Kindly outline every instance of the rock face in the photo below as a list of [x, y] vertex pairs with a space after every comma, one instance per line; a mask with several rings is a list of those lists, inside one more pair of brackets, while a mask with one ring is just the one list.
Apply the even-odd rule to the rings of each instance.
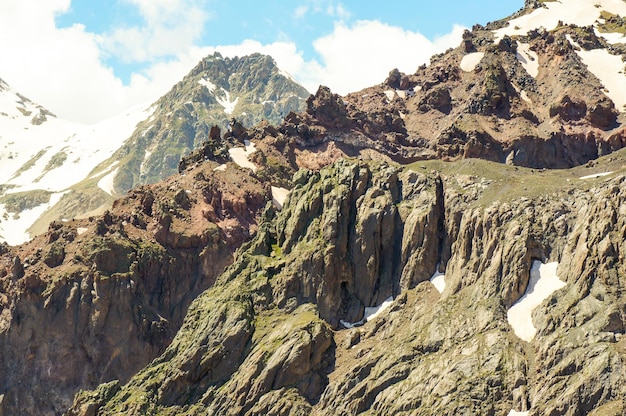
[[[620, 211], [626, 197], [626, 178], [622, 176], [588, 182], [576, 179], [582, 185], [572, 188], [573, 171], [532, 171], [477, 160], [452, 164], [428, 163], [401, 168], [379, 163], [339, 162], [319, 172], [301, 171], [294, 177], [294, 187], [280, 212], [266, 209], [256, 237], [239, 251], [234, 264], [193, 303], [178, 334], [165, 352], [128, 382], [108, 384], [77, 396], [69, 414], [230, 414], [234, 415], [281, 414], [507, 414], [511, 408], [534, 415], [587, 414], [595, 409], [611, 415], [623, 412], [623, 302], [618, 294], [622, 273], [619, 259], [625, 228]], [[561, 262], [557, 273], [566, 284], [532, 312], [537, 335], [529, 344], [516, 337], [505, 313], [526, 292], [531, 264], [536, 260]], [[346, 329], [339, 321], [355, 322], [363, 317], [365, 306], [377, 306], [390, 295], [395, 299], [389, 310], [362, 326]], [[446, 288], [440, 295], [429, 281], [438, 266], [445, 274]], [[612, 163], [624, 163], [623, 155]]]
[[[222, 74], [227, 61], [215, 56], [204, 61], [158, 105], [167, 123], [141, 126], [124, 162], [139, 164], [160, 153], [158, 166], [178, 169], [178, 174], [158, 184], [132, 190], [102, 216], [51, 225], [46, 234], [21, 247], [0, 246], [0, 413], [89, 415], [148, 414], [304, 415], [411, 414], [505, 415], [513, 410], [534, 415], [624, 414], [626, 410], [623, 279], [626, 191], [623, 115], [617, 98], [583, 62], [584, 51], [602, 49], [620, 53], [592, 29], [560, 24], [551, 30], [534, 29], [521, 36], [493, 31], [508, 28], [504, 20], [464, 33], [462, 44], [408, 75], [393, 69], [384, 83], [341, 98], [324, 86], [307, 99], [304, 111], [290, 111], [278, 126], [263, 122], [249, 128], [239, 119], [209, 124], [203, 116], [205, 107], [237, 112], [234, 91], [254, 90], [258, 80], [283, 80], [263, 56], [228, 61], [239, 70], [247, 64], [253, 71]], [[532, 263], [558, 262], [557, 277], [563, 284], [527, 313], [537, 334], [528, 341], [518, 338], [506, 313], [534, 288], [529, 278]], [[177, 161], [141, 143], [142, 137], [175, 139], [199, 149]], [[149, 177], [146, 170], [121, 169], [117, 184], [123, 188]], [[278, 188], [291, 189], [284, 203], [268, 205]], [[546, 4], [528, 1], [520, 16]], [[233, 148], [247, 159], [228, 160]]]
[[214, 164], [207, 163], [188, 171], [189, 176], [173, 178], [156, 186], [139, 188], [115, 203], [112, 210], [100, 216], [78, 221], [53, 223], [47, 232], [28, 244], [13, 248], [2, 246], [0, 261], [1, 312], [0, 319], [0, 414], [23, 415], [54, 415], [63, 413], [70, 405], [77, 390], [113, 380], [125, 382], [153, 359], [159, 356], [174, 337], [192, 300], [213, 284], [218, 276], [232, 261], [232, 251], [255, 233], [257, 216], [271, 197], [265, 188], [245, 171], [233, 168], [229, 171], [213, 173]]

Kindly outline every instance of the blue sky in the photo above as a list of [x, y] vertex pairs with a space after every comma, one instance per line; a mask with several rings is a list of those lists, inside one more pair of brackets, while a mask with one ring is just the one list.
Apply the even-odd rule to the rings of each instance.
[[478, 0], [470, 2], [459, 0], [422, 1], [304, 0], [289, 1], [145, 0], [8, 0], [0, 3], [0, 34], [5, 39], [17, 39], [12, 44], [0, 46], [0, 77], [23, 93], [66, 118], [82, 122], [93, 122], [112, 115], [132, 105], [156, 99], [187, 73], [203, 56], [217, 49], [226, 55], [240, 55], [256, 51], [272, 54], [279, 64], [312, 92], [321, 83], [342, 94], [380, 82], [389, 70], [397, 67], [405, 72], [412, 72], [433, 54], [459, 44], [463, 28], [508, 16], [523, 7], [523, 0]]

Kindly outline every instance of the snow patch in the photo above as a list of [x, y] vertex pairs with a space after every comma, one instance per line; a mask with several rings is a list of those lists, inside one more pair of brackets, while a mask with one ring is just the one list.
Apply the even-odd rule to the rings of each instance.
[[384, 92], [387, 97], [389, 101], [391, 101], [395, 98], [395, 94], [396, 94], [394, 90], [387, 90]]
[[210, 93], [212, 93], [216, 90], [217, 86], [209, 80], [203, 78], [198, 81], [199, 84], [207, 88]]
[[610, 44], [613, 44], [626, 43], [626, 35], [623, 34], [618, 32], [612, 33], [607, 33], [601, 32], [596, 28], [594, 29], [596, 36], [601, 37]]
[[225, 98], [215, 97], [218, 103], [223, 107], [224, 107], [224, 113], [228, 115], [232, 114], [237, 104], [239, 98], [238, 97], [233, 101], [231, 101], [230, 93], [224, 89], [222, 87], [222, 91], [223, 91], [225, 95]]
[[531, 267], [530, 274], [530, 280], [525, 293], [507, 312], [507, 318], [515, 333], [520, 339], [529, 342], [536, 336], [536, 330], [532, 321], [532, 312], [538, 306], [555, 291], [564, 287], [566, 283], [560, 280], [556, 273], [558, 265], [556, 262], [544, 264], [539, 261], [534, 261]]
[[520, 411], [511, 410], [507, 416], [527, 416], [529, 415], [529, 411], [520, 412]]
[[112, 196], [113, 196], [114, 192], [114, 179], [116, 175], [119, 168], [115, 168], [113, 171], [103, 177], [98, 181], [97, 186], [105, 192]]
[[560, 21], [566, 24], [575, 24], [578, 26], [588, 26], [593, 25], [600, 17], [600, 13], [604, 10], [622, 16], [626, 16], [626, 3], [622, 0], [563, 0], [557, 1], [544, 2], [541, 7], [537, 8], [531, 13], [521, 16], [510, 21], [506, 27], [494, 31], [495, 39], [496, 44], [506, 35], [511, 36], [525, 35], [531, 30], [542, 27], [549, 31], [555, 29]]
[[88, 228], [82, 227], [78, 227], [77, 230], [77, 234], [80, 235], [81, 235], [87, 232], [88, 230]]
[[581, 180], [592, 179], [607, 176], [613, 173], [612, 171], [608, 171], [610, 172], [606, 172], [588, 175], [580, 177]]
[[466, 72], [473, 72], [476, 67], [484, 56], [484, 52], [475, 52], [465, 55], [462, 59], [460, 65], [461, 69]]
[[433, 284], [440, 294], [444, 291], [446, 285], [445, 282], [445, 274], [439, 272], [439, 265], [437, 265], [436, 271], [430, 279], [430, 282]]
[[605, 49], [595, 49], [586, 51], [579, 47], [568, 34], [567, 38], [572, 45], [576, 47], [576, 52], [583, 62], [588, 68], [601, 82], [606, 89], [605, 93], [614, 103], [617, 110], [621, 112], [626, 111], [626, 94], [623, 93], [626, 89], [626, 76], [624, 72], [624, 63], [621, 56], [611, 54]]
[[143, 175], [145, 172], [145, 166], [148, 160], [151, 156], [153, 152], [148, 150], [146, 150], [144, 156], [144, 157], [140, 165], [140, 175]]
[[115, 161], [105, 169], [94, 174], [90, 175], [88, 179], [92, 179], [96, 177], [101, 176], [109, 172], [118, 164], [119, 164], [119, 161]]
[[243, 143], [245, 144], [245, 148], [237, 147], [229, 149], [228, 151], [231, 159], [238, 165], [245, 168], [250, 168], [255, 173], [257, 169], [256, 165], [249, 160], [249, 156], [256, 151], [255, 144], [247, 140]]
[[65, 191], [52, 194], [48, 203], [43, 204], [23, 211], [18, 214], [7, 213], [5, 204], [0, 204], [0, 212], [5, 213], [5, 218], [0, 219], [0, 238], [10, 245], [18, 245], [30, 240], [31, 236], [26, 230], [34, 224], [39, 218], [45, 212], [51, 207], [57, 204], [65, 194], [70, 191]]
[[516, 84], [512, 84], [514, 88], [519, 95], [521, 99], [530, 104], [532, 104], [532, 100], [529, 97], [526, 91], [519, 88]]
[[225, 171], [227, 169], [227, 165], [226, 164], [222, 164], [218, 166], [213, 169], [213, 171]]
[[281, 209], [282, 209], [285, 200], [289, 192], [289, 190], [284, 188], [279, 187], [271, 186], [272, 200], [273, 203], [276, 208]]
[[391, 296], [385, 300], [379, 306], [373, 307], [365, 307], [364, 318], [368, 321], [373, 320], [382, 314], [393, 302], [393, 297]]
[[286, 71], [279, 68], [279, 73], [288, 79], [295, 82], [295, 78], [290, 74]]
[[352, 323], [342, 320], [339, 321], [344, 327], [349, 329], [355, 327], [361, 326], [367, 322], [375, 319], [383, 313], [393, 302], [393, 296], [391, 296], [383, 301], [379, 306], [373, 307], [365, 307], [364, 313], [364, 317], [359, 321]]
[[516, 56], [518, 60], [526, 70], [528, 74], [535, 78], [538, 76], [539, 69], [539, 65], [538, 54], [534, 51], [530, 50], [530, 45], [525, 43], [517, 42], [517, 51]]

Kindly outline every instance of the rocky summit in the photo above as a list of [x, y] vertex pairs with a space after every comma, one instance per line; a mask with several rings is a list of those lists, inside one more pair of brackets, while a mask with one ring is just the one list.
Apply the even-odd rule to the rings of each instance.
[[[115, 165], [116, 173], [113, 178], [113, 191], [122, 194], [133, 187], [158, 181], [176, 172], [180, 158], [196, 149], [209, 138], [212, 125], [225, 130], [233, 128], [235, 123], [244, 127], [250, 127], [262, 121], [277, 125], [289, 112], [303, 110], [309, 93], [286, 73], [280, 70], [270, 56], [258, 54], [233, 58], [223, 58], [218, 52], [205, 58], [180, 82], [154, 104], [155, 110], [152, 116], [138, 125], [135, 131], [109, 162]], [[228, 158], [227, 147], [215, 149], [213, 157], [223, 161]]]
[[[176, 161], [174, 176], [131, 189], [105, 212], [80, 219], [52, 222], [44, 233], [19, 246], [0, 245], [0, 414], [15, 415], [481, 415], [626, 415], [626, 304], [620, 288], [625, 285], [626, 163], [623, 84], [626, 2], [564, 0], [530, 2], [514, 16], [466, 31], [459, 46], [435, 57], [411, 75], [392, 70], [382, 83], [342, 97], [323, 86], [297, 110], [272, 105], [264, 120], [249, 126], [234, 94], [258, 78], [278, 77], [280, 72], [265, 70], [269, 57], [255, 56], [227, 61], [235, 67], [248, 61], [253, 71], [222, 76], [206, 63], [227, 62], [218, 56], [206, 58], [157, 105], [169, 124], [141, 124], [134, 138], [147, 137], [142, 161], [166, 135], [192, 141], [197, 149]], [[195, 118], [208, 105], [232, 112], [232, 121], [214, 124]]]

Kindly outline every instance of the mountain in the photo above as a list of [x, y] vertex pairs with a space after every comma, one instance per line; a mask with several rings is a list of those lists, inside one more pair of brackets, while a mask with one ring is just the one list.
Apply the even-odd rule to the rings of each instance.
[[[511, 167], [480, 160], [418, 162], [404, 167], [368, 162], [339, 162], [318, 172], [302, 171], [294, 179], [295, 185], [279, 213], [270, 208], [264, 214], [254, 239], [237, 253], [234, 264], [191, 304], [181, 328], [165, 352], [126, 382], [111, 381], [90, 392], [79, 393], [69, 414], [298, 414], [507, 414], [511, 409], [539, 414], [591, 414], [622, 414], [625, 364], [623, 355], [624, 301], [619, 289], [624, 278], [618, 257], [624, 248], [621, 233], [626, 225], [618, 212], [624, 201], [624, 151], [618, 152], [606, 167], [620, 169], [605, 179], [581, 179], [589, 168], [544, 171]], [[515, 329], [526, 327], [507, 314], [536, 289], [547, 299], [534, 308], [523, 308], [520, 321], [530, 320], [532, 336], [524, 341]], [[543, 263], [559, 262], [555, 275], [541, 276], [561, 283], [556, 291], [530, 282], [529, 275]], [[376, 317], [369, 306], [383, 306]], [[430, 283], [438, 276], [444, 285]]]
[[540, 168], [565, 168], [582, 164], [623, 147], [625, 142], [623, 81], [624, 77], [624, 42], [625, 25], [598, 23], [597, 27], [574, 25], [581, 15], [584, 23], [626, 14], [622, 2], [598, 2], [600, 8], [583, 1], [543, 2], [544, 7], [525, 9], [512, 19], [475, 27], [466, 33], [460, 47], [432, 57], [430, 64], [409, 75], [392, 70], [385, 83], [336, 99], [325, 99], [307, 114], [287, 118], [293, 129], [300, 125], [308, 126], [307, 134], [299, 134], [300, 143], [314, 150], [329, 142], [352, 148], [347, 154], [375, 149], [397, 162], [406, 163], [426, 159], [455, 160], [461, 158], [477, 157], [512, 165]]
[[341, 98], [324, 86], [306, 100], [304, 111], [287, 113], [282, 123], [209, 129], [208, 138], [177, 164], [178, 174], [131, 190], [104, 214], [51, 224], [46, 232], [20, 247], [0, 246], [0, 410], [6, 414], [115, 415], [119, 414], [334, 415], [380, 414], [619, 415], [626, 413], [624, 272], [626, 154], [623, 138], [624, 109], [613, 83], [626, 75], [606, 64], [623, 55], [622, 33], [626, 2], [565, 0], [558, 2], [530, 2], [515, 16], [467, 31], [460, 46], [436, 57], [411, 75], [393, 69], [385, 82]]
[[[271, 124], [279, 124], [288, 112], [304, 110], [304, 101], [310, 94], [287, 74], [280, 70], [270, 56], [258, 54], [232, 58], [224, 58], [218, 53], [205, 58], [181, 81], [155, 103], [155, 112], [150, 118], [139, 125], [133, 134], [108, 162], [119, 162], [113, 182], [113, 190], [119, 195], [135, 186], [155, 182], [177, 172], [178, 163], [181, 157], [197, 148], [209, 138], [210, 130], [214, 125], [225, 131], [234, 128], [233, 120], [245, 127], [250, 127], [264, 120]], [[224, 160], [228, 159], [226, 146], [216, 150], [215, 157]]]
[[[138, 108], [92, 126], [87, 126], [61, 120], [49, 111], [27, 99], [0, 79], [0, 144], [2, 148], [0, 152], [0, 197], [0, 240], [13, 244], [20, 244], [29, 238], [29, 228], [39, 219], [46, 216], [46, 212], [63, 198], [75, 184], [81, 181], [97, 183], [102, 179], [103, 171], [93, 170], [96, 166], [111, 156], [132, 132], [138, 122], [150, 114], [150, 109]], [[93, 200], [82, 200], [83, 213], [106, 202], [112, 203], [111, 195], [94, 195]]]
[[[15, 244], [23, 243], [31, 236], [45, 231], [51, 222], [98, 214], [110, 207], [116, 196], [121, 195], [134, 186], [155, 182], [176, 172], [180, 157], [196, 148], [207, 139], [213, 125], [225, 130], [234, 126], [251, 126], [263, 120], [277, 125], [289, 111], [300, 111], [309, 93], [278, 68], [271, 57], [258, 54], [227, 59], [217, 53], [202, 60], [186, 77], [152, 105], [145, 105], [92, 126], [83, 126], [59, 120], [48, 111], [26, 99], [3, 83], [0, 97], [3, 131], [0, 142], [4, 144], [5, 159], [0, 170], [0, 181], [3, 185], [0, 197], [0, 240]], [[228, 160], [228, 148], [235, 144], [217, 143], [216, 157], [223, 161]]]

